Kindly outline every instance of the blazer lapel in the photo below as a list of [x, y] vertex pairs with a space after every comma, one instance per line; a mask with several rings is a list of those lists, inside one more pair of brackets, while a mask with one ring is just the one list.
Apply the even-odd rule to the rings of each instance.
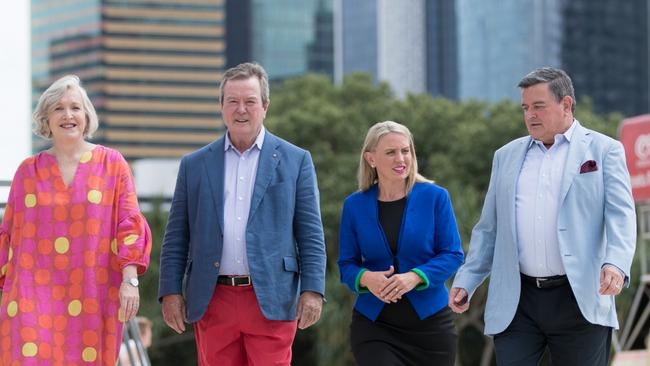
[[587, 151], [587, 149], [592, 139], [589, 131], [581, 126], [576, 120], [577, 125], [574, 130], [571, 143], [570, 143], [563, 174], [560, 193], [560, 203], [563, 202], [574, 179], [579, 172], [581, 163]]
[[223, 217], [224, 203], [223, 199], [224, 185], [224, 148], [225, 138], [223, 137], [209, 145], [208, 153], [203, 155], [203, 162], [206, 174], [208, 178], [210, 189], [217, 214], [217, 221], [222, 232], [223, 232]]
[[249, 220], [254, 214], [261, 201], [265, 194], [266, 190], [275, 174], [280, 159], [280, 155], [277, 150], [279, 146], [279, 141], [267, 129], [259, 158], [257, 171], [249, 213]]
[[509, 162], [506, 162], [505, 169], [502, 176], [506, 177], [504, 181], [505, 186], [506, 202], [511, 209], [504, 211], [512, 213], [509, 219], [511, 229], [512, 242], [517, 244], [516, 223], [516, 188], [521, 169], [531, 142], [531, 137], [521, 139], [519, 144], [513, 149], [512, 153], [508, 156]]

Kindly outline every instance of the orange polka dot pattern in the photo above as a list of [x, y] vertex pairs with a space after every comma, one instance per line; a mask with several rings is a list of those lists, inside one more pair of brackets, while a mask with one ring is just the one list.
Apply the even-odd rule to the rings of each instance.
[[43, 152], [27, 159], [21, 164], [14, 178], [0, 231], [0, 286], [3, 290], [0, 305], [0, 365], [116, 365], [123, 325], [118, 321], [119, 289], [122, 279], [121, 269], [127, 264], [135, 264], [140, 275], [147, 269], [151, 247], [151, 236], [149, 228], [139, 209], [128, 164], [117, 151], [98, 145], [92, 151], [82, 155], [73, 179], [68, 186], [64, 183], [54, 156]]

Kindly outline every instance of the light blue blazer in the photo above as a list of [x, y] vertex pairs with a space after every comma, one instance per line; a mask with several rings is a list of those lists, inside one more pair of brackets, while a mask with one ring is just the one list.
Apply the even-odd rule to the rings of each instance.
[[[296, 316], [297, 300], [301, 292], [308, 291], [324, 294], [326, 257], [323, 231], [319, 205], [319, 194], [313, 162], [309, 153], [267, 132], [259, 158], [258, 167], [246, 231], [247, 253], [253, 285], [262, 313], [269, 320], [293, 320]], [[223, 243], [224, 192], [224, 137], [184, 157], [181, 162], [161, 252], [159, 298], [171, 294], [183, 294], [186, 301], [188, 321], [193, 322], [201, 319], [213, 295], [219, 270]]]
[[[615, 265], [624, 272], [628, 281], [636, 243], [636, 217], [629, 176], [621, 143], [600, 133], [585, 128], [577, 124], [570, 144], [561, 185], [557, 232], [562, 261], [579, 307], [584, 317], [591, 323], [618, 328], [614, 296], [598, 294], [601, 268], [606, 263]], [[485, 334], [492, 335], [504, 331], [513, 319], [519, 302], [520, 290], [520, 271], [516, 229], [515, 198], [517, 181], [531, 138], [527, 136], [513, 141], [496, 151], [489, 185], [480, 219], [473, 230], [466, 262], [457, 273], [452, 286], [466, 289], [470, 296], [487, 276], [491, 274], [485, 314]], [[590, 159], [596, 162], [597, 170], [580, 174], [581, 166]]]

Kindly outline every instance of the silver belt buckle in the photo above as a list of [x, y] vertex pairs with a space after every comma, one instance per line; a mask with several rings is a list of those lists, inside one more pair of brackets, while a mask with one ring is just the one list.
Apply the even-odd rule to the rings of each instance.
[[547, 280], [548, 279], [542, 278], [536, 278], [535, 281], [536, 279], [536, 284], [537, 288], [542, 288], [542, 286], [541, 286], [543, 282]]

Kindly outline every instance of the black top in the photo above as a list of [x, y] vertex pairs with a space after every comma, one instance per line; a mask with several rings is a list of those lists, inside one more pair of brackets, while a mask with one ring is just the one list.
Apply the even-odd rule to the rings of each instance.
[[397, 247], [404, 209], [406, 205], [406, 197], [395, 201], [378, 201], [378, 209], [379, 221], [385, 234], [389, 246], [395, 258], [397, 251]]
[[[378, 209], [379, 221], [394, 258], [393, 262], [395, 273], [398, 273], [399, 265], [397, 257], [398, 241], [404, 211], [406, 204], [406, 197], [395, 201], [378, 201]], [[397, 303], [393, 303], [385, 304], [377, 320], [377, 321], [385, 324], [398, 325], [402, 327], [409, 328], [417, 327], [420, 320], [407, 297], [403, 296]]]

